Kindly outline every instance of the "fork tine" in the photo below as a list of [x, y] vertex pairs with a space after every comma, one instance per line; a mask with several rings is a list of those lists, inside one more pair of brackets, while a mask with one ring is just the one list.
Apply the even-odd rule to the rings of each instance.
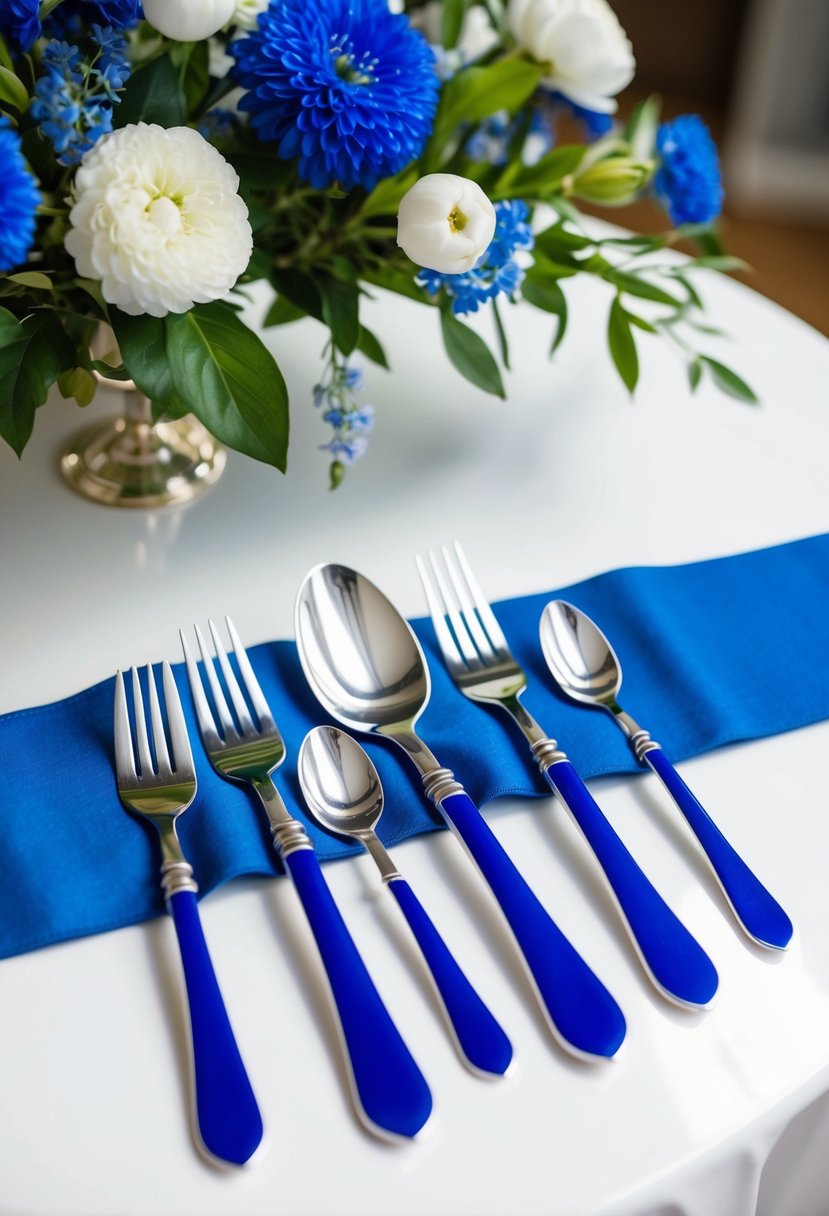
[[116, 774], [119, 785], [137, 781], [137, 777], [125, 687], [122, 671], [118, 670], [116, 676], [114, 712], [114, 723]]
[[428, 553], [429, 562], [438, 598], [443, 605], [443, 615], [448, 617], [455, 640], [455, 650], [459, 651], [466, 666], [473, 669], [480, 666], [481, 659], [458, 608], [456, 597], [452, 595], [437, 555], [433, 550]]
[[468, 562], [460, 543], [456, 540], [453, 545], [456, 557], [475, 607], [495, 649], [502, 650], [508, 655], [510, 654], [509, 646], [488, 601], [476, 579]]
[[441, 550], [444, 565], [450, 581], [455, 600], [459, 607], [460, 616], [484, 662], [489, 663], [493, 657], [495, 649], [475, 612], [475, 608], [467, 588], [457, 568], [451, 552], [447, 545], [442, 545]]
[[222, 729], [226, 738], [229, 733], [235, 736], [237, 734], [234, 721], [216, 673], [213, 659], [207, 647], [205, 639], [199, 626], [194, 626], [204, 669], [211, 691], [219, 720], [218, 724]]
[[231, 666], [214, 622], [211, 619], [208, 623], [216, 655], [243, 734], [257, 733], [254, 725], [245, 699]]
[[[416, 555], [415, 559], [438, 643], [446, 661], [451, 666], [461, 661], [461, 653], [454, 637], [446, 622], [445, 607], [439, 596], [438, 586], [421, 555]], [[431, 552], [428, 558], [432, 559]]]
[[170, 664], [165, 661], [162, 666], [163, 685], [174, 763], [173, 773], [183, 778], [193, 777], [194, 771], [193, 758], [179, 694]]
[[228, 632], [247, 693], [261, 724], [273, 727], [274, 723], [268, 703], [262, 691], [239, 635], [231, 618], [228, 615], [225, 619]]
[[[206, 745], [212, 746], [217, 745], [220, 741], [214, 716], [205, 693], [203, 683], [198, 667], [183, 630], [179, 630], [179, 634], [182, 646], [191, 693], [202, 738]], [[174, 741], [174, 753], [176, 746]]]
[[137, 668], [133, 666], [131, 670], [135, 721], [139, 764], [142, 778], [149, 776], [154, 772], [146, 724], [143, 700], [138, 672]]
[[148, 685], [150, 707], [151, 725], [156, 756], [157, 775], [162, 776], [172, 773], [164, 726], [152, 664], [148, 664], [146, 668]]

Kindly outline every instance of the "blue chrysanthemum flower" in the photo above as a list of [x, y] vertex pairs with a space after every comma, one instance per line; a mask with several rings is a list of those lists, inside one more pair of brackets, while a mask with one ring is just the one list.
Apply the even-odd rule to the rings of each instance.
[[523, 200], [507, 200], [495, 204], [496, 223], [492, 241], [472, 270], [459, 274], [449, 274], [428, 269], [421, 270], [415, 281], [433, 296], [444, 290], [451, 301], [452, 312], [457, 316], [477, 312], [481, 305], [501, 294], [515, 295], [525, 274], [515, 257], [518, 250], [530, 250], [535, 243], [529, 222], [530, 215], [529, 208]]
[[683, 115], [672, 121], [661, 125], [657, 133], [657, 147], [660, 163], [654, 178], [654, 191], [664, 206], [674, 224], [693, 223], [705, 223], [717, 217], [722, 209], [723, 195], [719, 158], [716, 147], [704, 122], [698, 115]]
[[28, 51], [40, 35], [42, 31], [39, 15], [39, 0], [0, 0], [0, 33], [6, 36], [23, 51]]
[[37, 208], [40, 202], [40, 195], [33, 177], [22, 154], [19, 137], [15, 131], [9, 127], [4, 119], [0, 119], [0, 163], [4, 167], [0, 177], [0, 271], [8, 271], [24, 263], [34, 240]]
[[258, 28], [229, 48], [236, 61], [232, 77], [247, 91], [239, 106], [250, 113], [250, 122], [261, 141], [274, 143], [281, 159], [298, 158], [300, 175], [317, 189], [338, 183], [346, 190], [358, 186], [371, 190], [379, 179], [395, 174], [420, 153], [432, 127], [439, 87], [433, 52], [424, 38], [412, 28], [403, 14], [391, 14], [385, 0], [319, 0], [311, 6], [303, 0], [281, 0], [259, 16]]

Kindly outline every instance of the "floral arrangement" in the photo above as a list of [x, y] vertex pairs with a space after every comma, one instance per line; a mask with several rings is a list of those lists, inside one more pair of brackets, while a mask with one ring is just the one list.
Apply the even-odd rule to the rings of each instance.
[[[693, 388], [706, 373], [730, 394], [753, 401], [751, 390], [734, 372], [695, 348], [702, 304], [693, 276], [697, 268], [734, 269], [714, 231], [723, 198], [716, 150], [702, 121], [692, 114], [661, 125], [655, 99], [641, 104], [624, 127], [615, 122], [616, 96], [633, 78], [632, 47], [606, 0], [313, 0], [47, 0], [0, 0], [0, 435], [21, 454], [51, 385], [84, 406], [96, 392], [95, 372], [134, 382], [152, 401], [154, 417], [195, 414], [224, 444], [285, 470], [288, 444], [288, 395], [275, 358], [239, 315], [245, 285], [266, 279], [275, 294], [263, 326], [284, 326], [310, 315], [329, 330], [314, 401], [331, 431], [326, 444], [333, 486], [366, 449], [375, 411], [359, 401], [360, 373], [349, 361], [356, 352], [385, 368], [382, 341], [360, 321], [361, 299], [380, 287], [432, 308], [447, 356], [458, 372], [487, 393], [505, 396], [500, 366], [510, 366], [503, 306], [522, 299], [551, 316], [551, 354], [566, 335], [568, 278], [590, 274], [608, 283], [607, 339], [612, 361], [631, 392], [639, 376], [635, 330], [661, 334], [680, 346]], [[614, 208], [647, 193], [671, 222], [661, 236], [593, 237], [577, 209], [580, 201]], [[94, 359], [89, 346], [101, 322], [112, 326], [120, 352], [115, 364]], [[696, 241], [699, 256], [680, 264], [646, 257], [684, 237]], [[495, 352], [463, 318], [483, 310], [492, 314]], [[556, 135], [564, 114], [584, 133], [580, 141], [561, 143]], [[658, 315], [641, 316], [637, 301], [659, 305]]]

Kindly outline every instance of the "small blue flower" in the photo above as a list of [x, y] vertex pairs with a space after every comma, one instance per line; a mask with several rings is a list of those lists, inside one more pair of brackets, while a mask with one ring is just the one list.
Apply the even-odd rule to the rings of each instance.
[[428, 269], [421, 270], [415, 281], [431, 295], [437, 295], [444, 290], [450, 299], [452, 311], [456, 316], [477, 312], [480, 306], [502, 294], [514, 296], [523, 280], [524, 272], [513, 256], [519, 251], [531, 249], [535, 243], [529, 222], [530, 215], [529, 208], [523, 200], [507, 200], [495, 204], [496, 224], [492, 241], [473, 269], [462, 274], [448, 274]]
[[240, 103], [259, 139], [274, 144], [281, 159], [298, 159], [300, 175], [319, 190], [338, 182], [345, 190], [358, 186], [371, 190], [378, 180], [393, 175], [418, 156], [431, 130], [437, 103], [439, 83], [433, 54], [424, 38], [410, 26], [404, 14], [391, 14], [385, 0], [318, 0], [311, 6], [304, 0], [281, 0], [259, 16], [258, 28], [229, 48], [236, 61], [232, 76], [246, 92]]
[[657, 150], [660, 157], [660, 163], [654, 178], [654, 191], [664, 206], [674, 224], [705, 223], [716, 218], [721, 213], [723, 198], [720, 165], [716, 147], [702, 119], [696, 115], [684, 115], [659, 127], [657, 134]]
[[329, 443], [319, 446], [321, 450], [330, 452], [333, 458], [349, 466], [364, 455], [368, 446], [368, 439], [361, 436], [356, 436], [352, 438], [346, 439], [333, 438]]
[[50, 40], [43, 52], [42, 65], [44, 73], [37, 82], [30, 112], [55, 150], [59, 163], [70, 166], [77, 164], [102, 135], [109, 133], [113, 126], [113, 105], [120, 101], [118, 93], [129, 77], [130, 69], [125, 57], [126, 39], [111, 29], [93, 24], [92, 28], [99, 51], [89, 67], [83, 66], [79, 49], [62, 41]]
[[15, 131], [9, 127], [5, 119], [0, 119], [0, 163], [4, 167], [0, 177], [0, 271], [8, 271], [24, 263], [34, 240], [36, 220], [36, 210], [40, 202], [40, 195], [33, 177], [22, 154], [19, 137]]

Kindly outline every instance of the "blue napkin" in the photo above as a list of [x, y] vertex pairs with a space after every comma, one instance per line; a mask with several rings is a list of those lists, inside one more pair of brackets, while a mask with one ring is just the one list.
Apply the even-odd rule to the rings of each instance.
[[[495, 606], [502, 628], [528, 675], [527, 707], [566, 750], [584, 777], [639, 771], [620, 732], [606, 714], [569, 703], [554, 689], [538, 645], [538, 622], [545, 603], [558, 594], [593, 616], [612, 642], [624, 669], [623, 704], [677, 761], [728, 743], [784, 732], [829, 717], [829, 534], [747, 554], [677, 567], [623, 569], [560, 590], [511, 600]], [[0, 957], [146, 920], [164, 910], [158, 881], [159, 851], [154, 828], [123, 811], [114, 786], [112, 725], [113, 681], [108, 680], [61, 702], [0, 716], [0, 779], [2, 783], [2, 831], [0, 835]], [[414, 621], [434, 678], [431, 701], [419, 724], [422, 735], [442, 763], [453, 769], [479, 805], [503, 795], [539, 796], [547, 793], [524, 742], [504, 716], [463, 699], [446, 675], [428, 620]], [[247, 874], [274, 875], [280, 872], [264, 816], [252, 794], [215, 776], [201, 748], [183, 668], [175, 669], [191, 734], [199, 784], [196, 801], [180, 820], [181, 838], [203, 895], [228, 879]], [[296, 781], [295, 759], [306, 730], [326, 719], [306, 686], [293, 641], [280, 641], [251, 648], [250, 658], [286, 740], [288, 759], [276, 779], [290, 810], [305, 821], [321, 859], [347, 856], [358, 848], [329, 836], [307, 820]], [[438, 815], [424, 800], [418, 782], [392, 744], [367, 740], [387, 793], [380, 834], [387, 844], [442, 826]]]

